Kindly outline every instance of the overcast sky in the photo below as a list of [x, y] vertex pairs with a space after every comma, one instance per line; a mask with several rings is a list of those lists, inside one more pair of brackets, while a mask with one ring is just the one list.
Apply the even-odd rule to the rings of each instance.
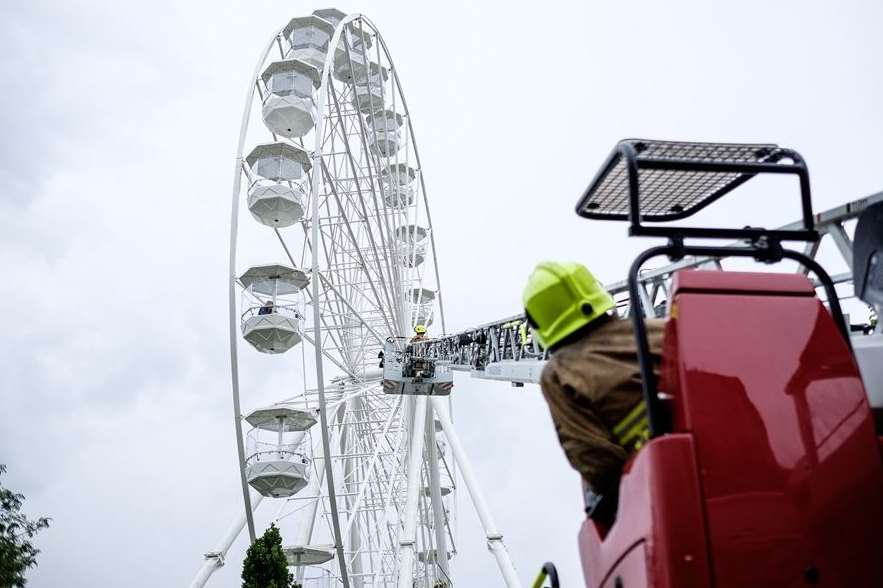
[[[229, 189], [242, 100], [254, 62], [267, 37], [290, 18], [327, 5], [309, 2], [31, 1], [8, 4], [0, 23], [2, 154], [0, 158], [0, 291], [6, 311], [0, 343], [0, 461], [10, 466], [3, 483], [26, 494], [28, 512], [53, 517], [53, 526], [39, 536], [40, 567], [29, 575], [33, 588], [109, 586], [158, 587], [186, 585], [241, 506], [230, 415], [225, 288]], [[694, 140], [771, 141], [800, 150], [810, 165], [817, 210], [883, 189], [883, 84], [880, 73], [882, 5], [878, 2], [511, 2], [408, 2], [387, 0], [336, 6], [365, 13], [379, 26], [395, 60], [414, 122], [433, 214], [449, 330], [516, 313], [524, 280], [536, 262], [546, 258], [583, 260], [605, 281], [618, 280], [642, 242], [627, 242], [624, 226], [579, 220], [572, 212], [577, 198], [617, 139], [630, 136]], [[578, 479], [557, 447], [550, 419], [536, 387], [513, 388], [458, 376], [455, 409], [460, 431], [524, 583], [544, 560], [556, 561], [568, 587], [581, 582], [575, 537], [582, 515]], [[464, 494], [457, 571], [462, 586], [502, 586]], [[718, 220], [738, 212], [765, 226], [794, 219], [797, 207], [777, 189], [759, 192], [753, 204], [721, 204]], [[245, 541], [239, 540], [211, 585], [236, 587]], [[246, 409], [283, 394], [271, 389], [243, 392]]]

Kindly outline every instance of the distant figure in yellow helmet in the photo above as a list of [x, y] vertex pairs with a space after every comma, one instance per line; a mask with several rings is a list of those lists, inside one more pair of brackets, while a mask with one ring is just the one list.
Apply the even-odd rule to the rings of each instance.
[[[551, 356], [541, 375], [541, 388], [550, 410], [559, 440], [570, 463], [581, 475], [590, 492], [587, 511], [597, 506], [596, 518], [609, 523], [615, 511], [619, 479], [626, 459], [646, 441], [648, 432], [636, 345], [631, 322], [616, 317], [614, 299], [582, 264], [568, 262], [542, 262], [535, 268], [523, 292], [523, 302], [527, 319], [538, 342], [551, 352]], [[662, 342], [663, 320], [646, 320], [648, 337], [657, 373]], [[603, 507], [598, 506], [605, 496]]]
[[424, 340], [427, 338], [426, 335], [427, 330], [425, 325], [419, 324], [414, 327], [414, 335], [410, 340], [412, 343]]

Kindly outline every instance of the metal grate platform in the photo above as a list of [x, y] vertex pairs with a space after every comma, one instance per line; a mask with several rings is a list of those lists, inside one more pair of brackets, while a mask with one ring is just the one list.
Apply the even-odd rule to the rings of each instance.
[[[781, 159], [790, 159], [789, 152], [773, 144], [738, 144], [662, 141], [638, 139], [621, 140], [577, 205], [577, 213], [583, 217], [602, 220], [628, 220], [630, 207], [630, 176], [637, 176], [640, 216], [642, 221], [661, 222], [676, 220], [690, 216], [751, 178], [755, 173], [734, 169], [740, 166], [759, 164], [774, 164]], [[630, 173], [630, 157], [634, 163]]]

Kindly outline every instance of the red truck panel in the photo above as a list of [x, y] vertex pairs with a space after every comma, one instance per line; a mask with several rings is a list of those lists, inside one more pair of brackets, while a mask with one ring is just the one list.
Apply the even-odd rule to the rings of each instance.
[[632, 547], [629, 551], [616, 565], [603, 584], [603, 588], [624, 588], [627, 586], [648, 586], [648, 579], [647, 575], [648, 571], [647, 558], [645, 543], [642, 542]]
[[[674, 434], [653, 440], [642, 449], [628, 465], [621, 482], [618, 520], [607, 532], [590, 520], [585, 520], [580, 533], [580, 549], [586, 585], [593, 588], [604, 585], [623, 556], [640, 543], [646, 551], [647, 573], [656, 580], [653, 585], [663, 588], [696, 588], [708, 586], [709, 571], [699, 483], [692, 441], [689, 435]], [[623, 586], [640, 587], [646, 584], [625, 582]]]
[[[801, 276], [803, 288], [790, 276], [712, 272], [685, 272], [676, 276], [670, 330], [675, 333], [665, 352], [674, 358], [663, 381], [673, 389], [674, 430], [691, 433], [695, 444], [709, 532], [715, 585], [720, 587], [851, 586], [883, 586], [883, 477], [871, 413], [855, 362], [827, 310], [814, 296], [806, 296], [809, 281]], [[774, 277], [790, 283], [771, 287]], [[730, 287], [736, 277], [739, 287]]]
[[580, 531], [580, 549], [587, 588], [615, 587], [618, 576], [624, 588], [696, 587], [743, 588], [827, 586], [883, 587], [883, 468], [868, 401], [854, 359], [826, 309], [820, 303], [809, 280], [798, 275], [690, 271], [675, 275], [671, 316], [666, 327], [660, 390], [670, 396], [674, 432], [650, 441], [627, 465], [620, 487], [619, 515], [609, 531], [587, 520]]

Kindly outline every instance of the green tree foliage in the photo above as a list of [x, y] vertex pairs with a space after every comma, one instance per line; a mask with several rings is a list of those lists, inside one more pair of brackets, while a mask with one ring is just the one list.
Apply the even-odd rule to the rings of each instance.
[[[38, 531], [49, 526], [50, 519], [43, 517], [30, 521], [20, 510], [25, 497], [0, 486], [0, 588], [21, 588], [25, 586], [26, 580], [24, 574], [28, 569], [36, 565], [36, 557], [40, 552], [32, 545], [31, 541]], [[6, 473], [6, 466], [0, 463], [0, 474]]]
[[249, 548], [243, 563], [242, 580], [242, 588], [293, 588], [293, 576], [288, 570], [287, 562], [282, 549], [282, 540], [278, 528], [273, 524]]

